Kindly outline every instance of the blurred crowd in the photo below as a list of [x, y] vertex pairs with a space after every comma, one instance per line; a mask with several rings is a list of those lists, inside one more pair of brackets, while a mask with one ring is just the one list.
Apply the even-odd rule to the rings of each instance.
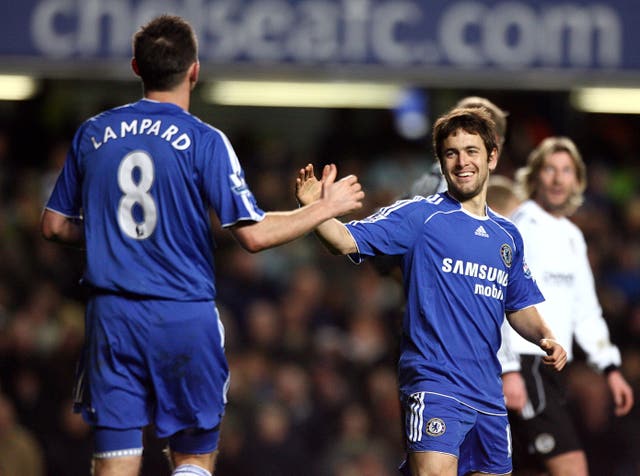
[[[223, 476], [391, 476], [403, 457], [402, 428], [395, 371], [403, 298], [402, 288], [397, 279], [365, 263], [357, 267], [344, 258], [330, 256], [312, 235], [277, 249], [253, 255], [242, 250], [212, 216], [215, 230], [218, 303], [226, 332], [226, 346], [231, 372], [227, 412], [223, 423], [217, 473]], [[35, 134], [17, 133], [10, 123], [0, 129], [0, 443], [0, 476], [87, 476], [91, 455], [90, 430], [78, 415], [72, 414], [70, 401], [75, 365], [83, 340], [84, 291], [78, 283], [82, 270], [82, 251], [45, 242], [39, 235], [39, 218], [45, 200], [63, 162], [70, 136], [62, 133], [35, 143]], [[623, 354], [623, 373], [640, 396], [640, 191], [638, 187], [638, 139], [622, 119], [610, 118], [592, 125], [597, 134], [582, 127], [575, 138], [590, 170], [586, 204], [572, 217], [585, 233], [601, 302], [613, 337]], [[330, 161], [338, 164], [339, 174], [357, 173], [368, 195], [362, 216], [406, 193], [415, 178], [430, 167], [432, 160], [428, 141], [405, 141], [395, 134], [391, 118], [375, 124], [373, 130], [364, 130], [349, 120], [347, 111], [338, 111], [331, 128], [323, 131], [304, 156], [288, 147], [286, 137], [259, 137], [246, 130], [226, 130], [244, 166], [248, 183], [264, 210], [293, 208], [293, 185], [297, 169], [311, 161], [318, 166]], [[632, 476], [640, 474], [640, 408], [637, 404], [629, 417], [614, 418], [605, 381], [579, 358], [567, 371], [572, 408], [578, 418], [594, 476]], [[510, 130], [499, 173], [510, 176], [544, 135], [567, 133], [552, 122], [518, 113], [517, 107], [511, 109]], [[161, 451], [164, 442], [155, 438], [152, 427], [145, 435], [147, 446], [142, 470], [145, 476], [162, 476], [171, 473]], [[41, 156], [25, 160], [24, 152], [38, 150]]]

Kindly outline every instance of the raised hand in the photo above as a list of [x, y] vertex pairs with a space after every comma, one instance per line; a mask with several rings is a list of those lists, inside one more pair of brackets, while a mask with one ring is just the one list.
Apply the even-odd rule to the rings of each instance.
[[[349, 175], [335, 182], [337, 174], [337, 168], [334, 164], [324, 165], [320, 186], [321, 191], [320, 195], [320, 199], [324, 200], [333, 211], [333, 215], [337, 217], [350, 213], [361, 208], [363, 199], [365, 195], [359, 182], [356, 176]], [[311, 168], [311, 174], [314, 169]]]
[[313, 164], [308, 164], [303, 168], [299, 170], [296, 182], [295, 194], [299, 204], [304, 206], [317, 200], [320, 198], [322, 190], [322, 183], [315, 177]]

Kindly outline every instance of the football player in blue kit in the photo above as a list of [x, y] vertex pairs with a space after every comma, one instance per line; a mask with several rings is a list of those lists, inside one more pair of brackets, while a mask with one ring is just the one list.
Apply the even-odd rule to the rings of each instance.
[[243, 248], [255, 252], [291, 241], [307, 233], [326, 220], [359, 209], [364, 195], [354, 175], [336, 181], [337, 168], [329, 164], [323, 179], [322, 200], [292, 211], [266, 212], [260, 209], [245, 181], [244, 172], [226, 135], [188, 113], [191, 92], [199, 75], [196, 37], [190, 25], [179, 17], [163, 15], [143, 26], [134, 36], [132, 68], [142, 79], [144, 97], [137, 102], [108, 110], [86, 121], [77, 130], [61, 173], [42, 216], [42, 234], [48, 239], [86, 247], [86, 269], [82, 281], [91, 291], [87, 306], [85, 346], [76, 382], [76, 408], [95, 429], [94, 475], [99, 476], [138, 476], [141, 464], [143, 427], [153, 423], [159, 437], [167, 437], [175, 476], [210, 476], [214, 469], [220, 425], [225, 406], [229, 375], [224, 349], [224, 331], [215, 305], [216, 289], [209, 210], [213, 208], [223, 226], [231, 232]]
[[[506, 315], [511, 325], [525, 338], [541, 347], [547, 353], [544, 362], [559, 371], [566, 363], [566, 352], [557, 342], [535, 307], [543, 298], [523, 259], [523, 240], [513, 224], [486, 207], [486, 193], [489, 174], [497, 165], [496, 125], [485, 110], [457, 108], [437, 120], [433, 130], [434, 148], [448, 186], [448, 192], [399, 201], [362, 220], [344, 223], [331, 219], [319, 226], [315, 232], [333, 254], [347, 255], [358, 264], [366, 256], [395, 255], [400, 257], [406, 300], [398, 372], [401, 400], [405, 417], [405, 437], [408, 457], [401, 471], [412, 476], [482, 474], [509, 474], [512, 468], [510, 434], [501, 381], [501, 368], [497, 355], [501, 340], [501, 325]], [[305, 205], [314, 201], [318, 182], [309, 164], [299, 172], [296, 190], [297, 199]]]

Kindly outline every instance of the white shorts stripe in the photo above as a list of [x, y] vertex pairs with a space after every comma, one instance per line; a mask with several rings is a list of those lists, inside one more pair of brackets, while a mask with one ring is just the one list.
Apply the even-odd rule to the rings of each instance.
[[410, 413], [408, 417], [408, 425], [407, 432], [409, 441], [414, 442], [421, 441], [422, 437], [423, 423], [423, 415], [425, 406], [424, 401], [425, 392], [418, 392], [410, 396], [411, 402], [409, 408]]

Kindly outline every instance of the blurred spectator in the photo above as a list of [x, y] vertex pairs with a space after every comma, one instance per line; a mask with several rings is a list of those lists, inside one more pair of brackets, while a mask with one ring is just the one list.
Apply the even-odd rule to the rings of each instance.
[[514, 191], [514, 182], [507, 177], [500, 175], [490, 175], [487, 193], [487, 205], [496, 212], [508, 218], [521, 202], [520, 200]]
[[37, 440], [31, 432], [18, 423], [12, 402], [5, 395], [0, 395], [0, 475], [5, 476], [45, 476], [44, 454]]
[[217, 465], [217, 473], [226, 476], [245, 476], [249, 473], [246, 467], [248, 463], [245, 458], [245, 450], [247, 443], [247, 436], [248, 429], [253, 427], [253, 424], [245, 420], [240, 412], [233, 403], [230, 403], [226, 410], [225, 417], [222, 424], [219, 447], [220, 451], [220, 456]]
[[282, 404], [271, 401], [267, 401], [257, 406], [253, 430], [249, 434], [249, 439], [246, 448], [246, 476], [297, 476], [301, 474], [312, 476], [314, 473], [312, 454], [306, 452], [303, 442], [292, 430], [292, 422], [290, 413]]
[[394, 462], [389, 453], [389, 448], [379, 438], [379, 434], [373, 432], [371, 419], [365, 408], [359, 404], [354, 402], [344, 407], [341, 416], [339, 433], [328, 449], [325, 462], [320, 474], [324, 476], [351, 474], [363, 476], [392, 476], [395, 472]]
[[85, 476], [90, 465], [93, 451], [93, 447], [89, 438], [90, 428], [84, 421], [80, 415], [72, 411], [72, 402], [69, 398], [60, 403], [57, 413], [56, 430], [45, 444], [47, 459], [47, 475], [52, 476]]
[[258, 299], [249, 305], [246, 312], [246, 326], [247, 342], [249, 346], [261, 351], [272, 355], [279, 352], [281, 345], [281, 341], [283, 326], [280, 312], [278, 306], [273, 301], [264, 299]]

